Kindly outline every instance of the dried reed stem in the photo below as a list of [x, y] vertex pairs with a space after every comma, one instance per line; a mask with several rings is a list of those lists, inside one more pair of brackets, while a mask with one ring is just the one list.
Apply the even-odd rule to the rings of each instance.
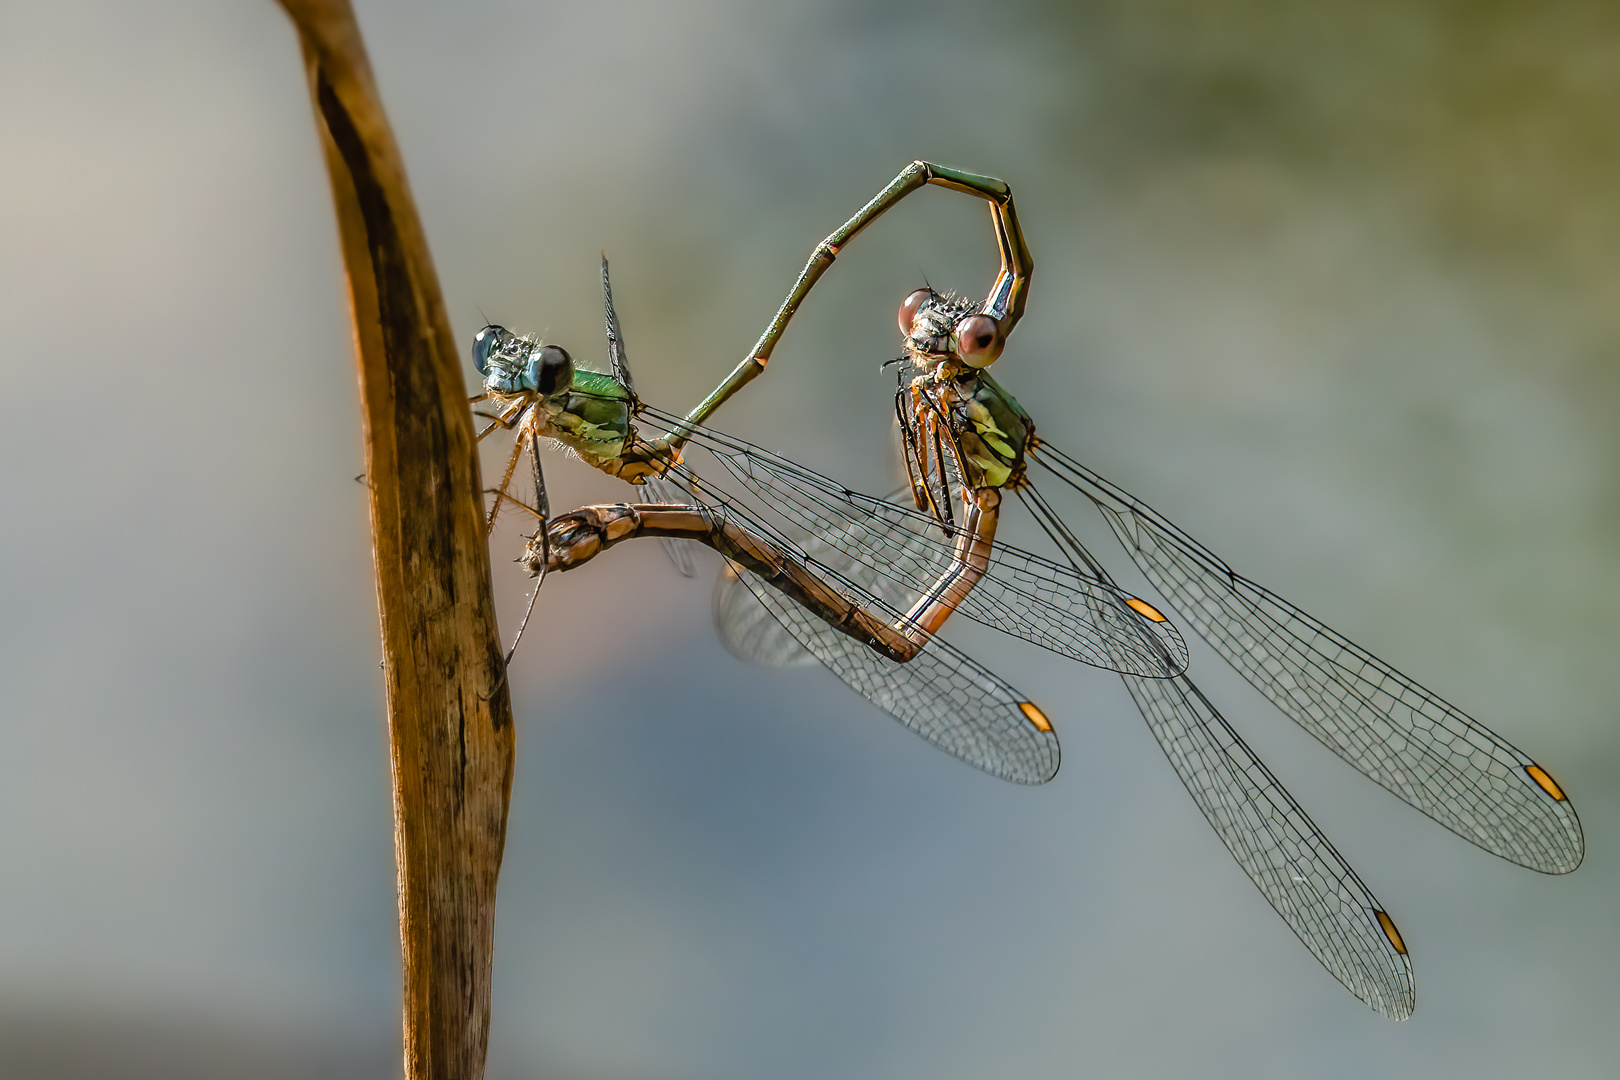
[[505, 683], [486, 701], [503, 671], [481, 509], [479, 465], [458, 354], [399, 152], [382, 108], [349, 0], [279, 0], [297, 27], [334, 196], [354, 320], [390, 732], [404, 985], [404, 1059], [408, 1080], [477, 1080], [483, 1072], [489, 1025], [494, 908], [514, 759], [513, 717]]

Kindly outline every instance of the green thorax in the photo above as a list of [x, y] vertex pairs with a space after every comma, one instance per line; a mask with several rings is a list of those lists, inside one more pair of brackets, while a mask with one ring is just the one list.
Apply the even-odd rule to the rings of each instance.
[[588, 462], [593, 464], [619, 458], [633, 434], [630, 422], [632, 399], [626, 387], [610, 375], [576, 369], [568, 390], [541, 403], [546, 419], [547, 434], [575, 450]]
[[949, 381], [950, 392], [944, 396], [950, 404], [951, 426], [962, 452], [964, 466], [969, 475], [965, 478], [974, 488], [998, 488], [1021, 482], [1024, 474], [1024, 453], [1033, 430], [1033, 422], [1016, 400], [995, 382], [987, 372], [978, 371]]

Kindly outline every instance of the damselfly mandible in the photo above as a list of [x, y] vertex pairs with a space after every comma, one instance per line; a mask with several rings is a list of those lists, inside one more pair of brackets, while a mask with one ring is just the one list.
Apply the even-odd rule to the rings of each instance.
[[[695, 539], [726, 555], [731, 571], [717, 592], [716, 619], [733, 652], [768, 661], [789, 658], [798, 644], [874, 703], [962, 759], [1010, 780], [1042, 783], [1057, 770], [1057, 742], [1045, 714], [1003, 681], [934, 635], [956, 612], [1122, 676], [1150, 729], [1194, 800], [1250, 879], [1324, 966], [1370, 1007], [1397, 1020], [1411, 1014], [1415, 997], [1407, 949], [1392, 919], [1312, 821], [1187, 676], [1183, 640], [1155, 607], [1120, 588], [1036, 488], [1029, 466], [1093, 503], [1147, 579], [1212, 647], [1282, 711], [1369, 778], [1472, 843], [1519, 865], [1554, 875], [1574, 870], [1584, 855], [1580, 824], [1564, 791], [1540, 765], [1464, 713], [1304, 612], [1239, 573], [1150, 507], [1036, 436], [1032, 418], [988, 373], [1023, 312], [1033, 265], [1006, 183], [917, 161], [818, 247], [756, 346], [719, 387], [683, 418], [642, 404], [632, 387], [609, 290], [606, 294], [611, 376], [579, 371], [565, 352], [492, 326], [481, 332], [473, 352], [498, 424], [520, 432], [490, 514], [499, 511], [524, 448], [533, 461], [539, 529], [525, 556], [533, 572], [576, 567], [620, 540], [646, 535]], [[703, 426], [713, 411], [760, 373], [805, 295], [851, 239], [908, 194], [930, 183], [982, 198], [989, 203], [1002, 268], [983, 302], [917, 289], [899, 307], [905, 355], [895, 407], [909, 476], [910, 505], [856, 494], [788, 460]], [[556, 438], [597, 468], [659, 491], [658, 502], [595, 506], [550, 519], [536, 450], [540, 437]], [[1005, 494], [1024, 503], [1061, 554], [1061, 563], [1010, 547], [996, 536]], [[730, 494], [701, 479], [682, 458], [692, 446], [707, 450], [741, 487]], [[792, 636], [787, 643], [761, 611]]]

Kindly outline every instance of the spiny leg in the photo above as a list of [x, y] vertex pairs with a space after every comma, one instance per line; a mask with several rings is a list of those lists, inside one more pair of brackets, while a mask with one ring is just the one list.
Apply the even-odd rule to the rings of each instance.
[[[954, 528], [954, 518], [950, 507], [951, 481], [945, 459], [947, 442], [954, 453], [957, 449], [943, 423], [939, 404], [914, 384], [896, 394], [897, 418], [905, 445], [903, 453], [914, 502], [918, 509], [930, 513], [948, 533]], [[964, 500], [971, 502], [970, 493], [963, 491]], [[910, 413], [905, 407], [909, 397]], [[958, 462], [958, 475], [962, 471]]]
[[931, 588], [916, 601], [904, 616], [905, 625], [913, 626], [928, 634], [936, 633], [987, 572], [991, 558], [1002, 498], [999, 488], [969, 486], [965, 481], [958, 484], [964, 515], [962, 527], [956, 528], [951, 511], [953, 485], [946, 454], [952, 455], [957, 478], [967, 477], [960, 444], [950, 433], [941, 403], [914, 384], [911, 390], [913, 412], [909, 426], [921, 448], [916, 454], [922, 489], [929, 502], [928, 508], [946, 531], [956, 537], [952, 559]]
[[927, 483], [927, 471], [926, 452], [914, 423], [910, 422], [905, 408], [907, 391], [903, 389], [896, 394], [896, 419], [902, 442], [902, 457], [907, 473], [908, 488], [915, 506], [919, 511], [929, 511], [933, 505]]
[[538, 517], [540, 524], [539, 533], [542, 543], [542, 550], [549, 554], [545, 547], [546, 525], [549, 520], [549, 501], [541, 461], [538, 434], [531, 423], [528, 434], [528, 446], [531, 465], [531, 473], [535, 494], [535, 507], [530, 510]]
[[[955, 525], [950, 508], [951, 498], [951, 478], [947, 469], [946, 456], [947, 444], [954, 453], [957, 445], [949, 436], [941, 416], [932, 402], [920, 395], [918, 409], [926, 445], [931, 442], [932, 450], [933, 483], [929, 488], [935, 499], [935, 515], [948, 527]], [[964, 490], [964, 503], [968, 502], [968, 493]], [[958, 462], [957, 474], [963, 475]]]
[[1010, 187], [1000, 180], [951, 169], [923, 161], [913, 162], [852, 218], [818, 245], [777, 313], [751, 351], [718, 388], [694, 408], [664, 442], [676, 447], [685, 443], [691, 424], [701, 423], [736, 392], [762, 372], [776, 344], [807, 294], [846, 244], [899, 201], [925, 185], [932, 184], [986, 199], [990, 204], [1002, 267], [986, 301], [985, 313], [1001, 322], [1003, 338], [1011, 332], [1023, 313], [1033, 263], [1016, 218]]
[[[532, 428], [528, 431], [528, 447], [531, 460], [536, 506], [531, 507], [507, 492], [505, 483], [497, 498], [513, 503], [538, 518], [539, 525], [536, 535], [530, 542], [539, 544], [543, 559], [524, 613], [511, 645], [504, 655], [502, 675], [488, 696], [498, 692], [508, 676], [510, 663], [517, 649], [535, 607], [550, 556], [547, 526], [549, 515], [549, 501], [539, 454], [538, 436]], [[525, 441], [521, 438], [516, 441], [514, 456], [508, 467], [507, 480], [508, 485], [516, 463], [516, 452], [522, 449]]]
[[[525, 507], [539, 519], [539, 525], [535, 539], [539, 544], [542, 558], [545, 562], [550, 562], [550, 553], [548, 532], [549, 514], [549, 501], [539, 454], [538, 436], [531, 428], [529, 435], [529, 447], [535, 491], [535, 508]], [[534, 588], [510, 649], [506, 652], [505, 663], [509, 664], [516, 651], [534, 609], [545, 574], [545, 568], [543, 564], [536, 577]], [[517, 499], [510, 499], [515, 503], [522, 505]]]
[[499, 485], [495, 490], [495, 499], [489, 511], [486, 523], [486, 534], [492, 533], [495, 522], [513, 478], [517, 464], [525, 446], [525, 440], [521, 438], [515, 439]]
[[[528, 403], [527, 399], [515, 403], [510, 410], [503, 415], [495, 415], [473, 409], [473, 415], [492, 420], [491, 424], [478, 433], [476, 440], [480, 442], [490, 433], [498, 427], [508, 430], [515, 426]], [[486, 399], [490, 395], [484, 395], [478, 398], [470, 399], [474, 402]]]
[[[508, 490], [504, 497], [504, 502], [513, 506], [531, 516], [538, 522], [542, 522], [546, 520], [537, 509], [521, 499], [515, 496]], [[494, 494], [497, 489], [485, 489], [485, 494]]]

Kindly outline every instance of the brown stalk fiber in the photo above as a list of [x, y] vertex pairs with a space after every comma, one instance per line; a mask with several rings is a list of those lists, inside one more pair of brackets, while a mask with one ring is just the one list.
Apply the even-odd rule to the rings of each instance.
[[407, 1080], [477, 1080], [483, 1073], [489, 1023], [495, 898], [513, 770], [514, 736], [509, 694], [501, 680], [502, 664], [481, 508], [479, 463], [458, 353], [397, 146], [383, 111], [349, 0], [279, 0], [297, 27], [334, 196], [354, 320], [390, 732], [404, 988], [404, 1061]]

